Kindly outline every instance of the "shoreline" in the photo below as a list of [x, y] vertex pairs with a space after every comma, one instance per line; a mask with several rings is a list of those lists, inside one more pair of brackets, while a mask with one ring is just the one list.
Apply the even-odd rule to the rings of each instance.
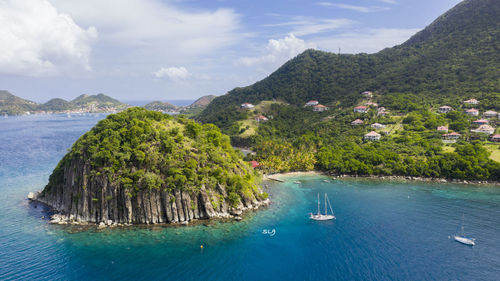
[[418, 177], [408, 176], [389, 176], [367, 175], [350, 175], [346, 174], [338, 175], [330, 174], [326, 172], [319, 171], [313, 170], [315, 171], [298, 171], [281, 173], [269, 174], [264, 174], [262, 178], [269, 180], [273, 180], [290, 177], [297, 176], [306, 176], [319, 175], [328, 177], [335, 180], [342, 179], [364, 179], [371, 180], [388, 181], [411, 182], [418, 182], [439, 183], [443, 184], [448, 183], [460, 184], [473, 185], [481, 185], [500, 186], [500, 182], [481, 180], [463, 180], [455, 179], [433, 178]]

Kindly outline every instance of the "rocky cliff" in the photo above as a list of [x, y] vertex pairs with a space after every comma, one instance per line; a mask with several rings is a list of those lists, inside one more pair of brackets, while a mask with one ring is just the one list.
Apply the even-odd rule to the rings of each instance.
[[[268, 203], [267, 194], [263, 193], [258, 184], [258, 177], [252, 169], [241, 160], [241, 156], [230, 147], [228, 138], [220, 133], [213, 125], [200, 125], [190, 120], [177, 120], [167, 115], [136, 108], [116, 115], [111, 115], [82, 137], [74, 144], [71, 151], [63, 158], [50, 177], [48, 184], [35, 200], [48, 205], [58, 212], [62, 221], [72, 221], [110, 224], [114, 223], [131, 224], [180, 223], [201, 219], [238, 216], [245, 210], [257, 208]], [[107, 141], [115, 145], [110, 146], [104, 145]]]

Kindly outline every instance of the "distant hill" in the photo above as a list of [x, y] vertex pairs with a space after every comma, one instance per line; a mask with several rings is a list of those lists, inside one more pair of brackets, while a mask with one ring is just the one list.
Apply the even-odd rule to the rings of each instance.
[[38, 104], [32, 101], [20, 98], [14, 95], [7, 91], [2, 90], [0, 93], [0, 114], [7, 114], [11, 115], [20, 114], [34, 110], [38, 107]]
[[121, 107], [125, 105], [125, 104], [119, 101], [101, 93], [100, 94], [94, 95], [90, 95], [84, 94], [79, 96], [73, 100], [71, 102], [72, 105], [81, 107], [85, 107], [94, 104], [98, 105], [100, 107], [106, 106], [113, 107]]
[[500, 92], [500, 6], [497, 0], [465, 0], [438, 18], [434, 22], [401, 45], [372, 54], [341, 55], [309, 49], [286, 63], [268, 77], [248, 87], [236, 88], [225, 95], [215, 98], [210, 104], [198, 117], [199, 121], [216, 124], [227, 131], [235, 122], [246, 118], [245, 112], [238, 109], [241, 103], [248, 102], [256, 104], [264, 100], [279, 100], [299, 106], [312, 99], [318, 100], [324, 104], [346, 107], [354, 105], [362, 98], [360, 92], [367, 90], [373, 91], [378, 95], [389, 95], [397, 93], [413, 93], [428, 101], [432, 100], [436, 102], [452, 97], [459, 98], [493, 92]]
[[43, 104], [39, 106], [39, 109], [46, 111], [63, 111], [72, 108], [72, 104], [69, 102], [63, 99], [59, 98], [54, 98]]
[[39, 104], [32, 101], [26, 100], [16, 96], [6, 91], [0, 91], [0, 114], [7, 114], [12, 115], [23, 114], [27, 112], [34, 112], [43, 111], [58, 112], [70, 110], [104, 111], [121, 110], [130, 106], [103, 94], [93, 95], [81, 95], [70, 102], [60, 98], [54, 98], [43, 104]]
[[154, 101], [152, 102], [147, 104], [143, 106], [145, 108], [149, 110], [159, 111], [170, 112], [175, 112], [179, 110], [179, 108], [171, 103], [158, 101]]
[[189, 107], [204, 107], [208, 106], [211, 102], [211, 101], [215, 99], [217, 97], [214, 95], [207, 95], [201, 97], [191, 104]]

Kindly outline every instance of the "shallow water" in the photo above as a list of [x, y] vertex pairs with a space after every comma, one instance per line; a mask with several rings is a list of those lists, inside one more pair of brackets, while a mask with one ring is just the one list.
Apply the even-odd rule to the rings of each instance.
[[[323, 182], [324, 176], [285, 177], [286, 183], [267, 182], [273, 203], [269, 208], [246, 216], [242, 222], [210, 222], [188, 227], [136, 227], [119, 229], [89, 230], [47, 224], [41, 208], [30, 207], [25, 199], [28, 192], [42, 189], [55, 165], [75, 140], [104, 116], [81, 116], [52, 115], [12, 117], [0, 120], [0, 258], [0, 280], [205, 280], [477, 280], [498, 280], [500, 273], [500, 188], [448, 184], [404, 183], [362, 180], [352, 180]], [[308, 213], [316, 209], [317, 192], [328, 194], [338, 220], [328, 222], [313, 222], [308, 219]], [[468, 235], [477, 239], [475, 247], [464, 246], [449, 239], [460, 224], [462, 214], [465, 214], [465, 228]], [[294, 180], [300, 180], [302, 184], [293, 184]]]

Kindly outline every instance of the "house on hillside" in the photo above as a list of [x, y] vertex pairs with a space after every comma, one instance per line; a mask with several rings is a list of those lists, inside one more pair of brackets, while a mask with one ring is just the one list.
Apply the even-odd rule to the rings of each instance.
[[371, 125], [372, 128], [377, 129], [382, 129], [386, 127], [385, 125], [379, 123], [375, 123]]
[[253, 104], [245, 102], [246, 103], [241, 104], [241, 108], [244, 109], [251, 109], [255, 107]]
[[465, 101], [464, 100], [464, 104], [475, 105], [479, 104], [479, 101], [475, 99], [470, 99]]
[[472, 108], [472, 109], [465, 110], [465, 113], [470, 116], [477, 116], [479, 115], [479, 111], [476, 109]]
[[440, 108], [439, 106], [438, 112], [441, 113], [447, 113], [451, 111], [453, 109], [449, 106], [441, 106]]
[[263, 122], [268, 121], [268, 118], [262, 115], [258, 115], [260, 116], [256, 116], [255, 119], [254, 117], [255, 121], [259, 122]]
[[446, 134], [444, 134], [442, 135], [443, 139], [450, 140], [456, 140], [460, 138], [461, 136], [461, 134], [454, 132]]
[[448, 127], [444, 126], [439, 126], [438, 128], [437, 126], [437, 131], [439, 132], [443, 132], [447, 133], [448, 131]]
[[495, 134], [491, 136], [490, 139], [492, 142], [500, 142], [500, 134]]
[[476, 120], [472, 122], [475, 125], [484, 125], [489, 124], [489, 120], [481, 119], [477, 120]]
[[367, 106], [379, 107], [378, 106], [378, 104], [373, 102], [368, 102], [364, 104]]
[[322, 112], [328, 110], [329, 108], [323, 105], [319, 104], [314, 106], [313, 107], [313, 111], [318, 112]]
[[495, 117], [499, 114], [495, 111], [490, 110], [488, 111], [487, 111], [483, 113], [483, 117], [488, 118]]
[[381, 136], [381, 135], [374, 131], [372, 131], [364, 135], [364, 140], [372, 141], [376, 141], [380, 140]]
[[380, 116], [384, 116], [388, 114], [388, 111], [386, 111], [385, 107], [381, 107], [377, 109], [377, 115]]
[[370, 91], [365, 91], [361, 93], [361, 95], [367, 98], [371, 98], [373, 97], [373, 93]]
[[366, 113], [369, 109], [369, 107], [367, 106], [358, 106], [354, 108], [354, 112], [362, 113]]
[[472, 130], [470, 131], [478, 133], [493, 134], [495, 132], [495, 128], [489, 125], [482, 125], [477, 128], [478, 129]]
[[307, 106], [314, 106], [319, 104], [319, 101], [315, 100], [311, 100], [309, 101], [304, 105]]
[[357, 119], [351, 122], [352, 127], [353, 126], [356, 126], [363, 125], [364, 121], [359, 119]]
[[252, 168], [256, 168], [260, 166], [260, 163], [256, 161], [249, 161], [249, 165], [250, 164]]

